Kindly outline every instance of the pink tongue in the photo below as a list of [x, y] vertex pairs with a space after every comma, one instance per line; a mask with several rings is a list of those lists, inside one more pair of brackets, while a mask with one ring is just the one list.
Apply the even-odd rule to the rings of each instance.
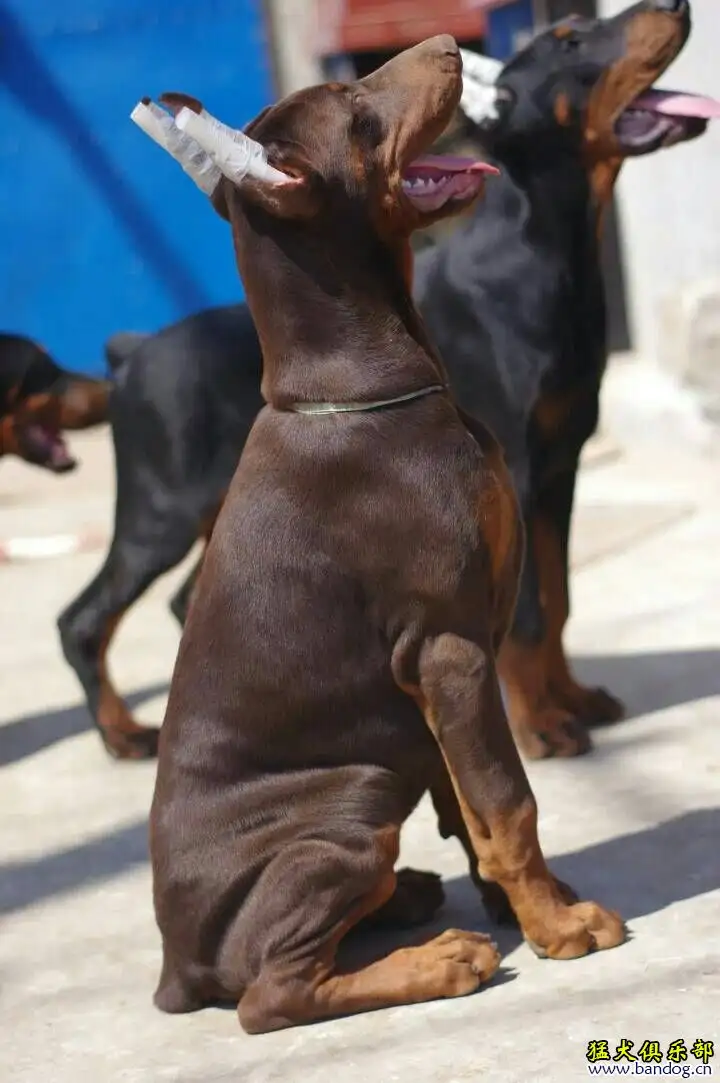
[[654, 112], [677, 117], [686, 116], [706, 119], [720, 118], [720, 102], [708, 97], [672, 91], [650, 90], [632, 102], [631, 108], [643, 108]]
[[498, 175], [500, 171], [495, 167], [487, 163], [468, 158], [449, 156], [441, 156], [428, 155], [415, 159], [405, 170], [404, 176], [412, 176], [414, 172], [425, 174], [429, 170], [447, 174], [452, 173], [486, 173]]

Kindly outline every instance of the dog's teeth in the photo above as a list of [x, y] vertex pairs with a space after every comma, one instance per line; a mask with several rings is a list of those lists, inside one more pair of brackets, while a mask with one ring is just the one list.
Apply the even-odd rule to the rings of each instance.
[[449, 178], [444, 176], [433, 178], [415, 177], [404, 179], [402, 183], [405, 190], [414, 191], [420, 191], [430, 193], [434, 192], [443, 187], [447, 184]]

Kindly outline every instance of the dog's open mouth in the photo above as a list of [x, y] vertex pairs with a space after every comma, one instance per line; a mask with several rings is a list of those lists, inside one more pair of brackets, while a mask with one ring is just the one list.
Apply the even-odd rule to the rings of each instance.
[[46, 425], [38, 423], [32, 423], [23, 427], [21, 438], [21, 444], [24, 455], [34, 464], [45, 467], [53, 472], [60, 473], [72, 470], [76, 465], [76, 461], [72, 456], [66, 443], [60, 432]]
[[413, 161], [403, 172], [402, 185], [404, 194], [416, 209], [426, 212], [436, 211], [451, 201], [456, 202], [470, 201], [482, 193], [486, 175], [499, 173], [498, 169], [486, 163], [468, 158], [426, 155]]
[[720, 118], [720, 103], [711, 98], [692, 94], [651, 89], [633, 101], [619, 117], [615, 127], [616, 135], [623, 149], [629, 153], [643, 153], [691, 139], [703, 133], [710, 119]]

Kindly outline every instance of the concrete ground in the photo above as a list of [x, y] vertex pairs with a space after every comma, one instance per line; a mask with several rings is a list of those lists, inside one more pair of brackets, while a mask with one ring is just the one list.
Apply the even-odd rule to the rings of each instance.
[[[636, 1052], [644, 1041], [715, 1040], [720, 1073], [720, 486], [718, 458], [680, 457], [674, 447], [644, 442], [633, 452], [599, 442], [590, 454], [581, 478], [574, 544], [573, 619], [568, 639], [581, 677], [619, 692], [628, 704], [628, 721], [597, 735], [595, 753], [581, 760], [535, 764], [528, 769], [540, 804], [542, 840], [558, 874], [582, 892], [620, 910], [630, 924], [631, 940], [618, 950], [569, 963], [541, 962], [511, 933], [498, 936], [505, 964], [490, 986], [468, 999], [391, 1010], [261, 1037], [244, 1036], [232, 1011], [209, 1010], [190, 1017], [164, 1017], [150, 1005], [159, 965], [159, 941], [152, 914], [145, 831], [155, 767], [110, 763], [79, 704], [78, 687], [58, 652], [53, 618], [96, 571], [100, 552], [0, 566], [2, 605], [0, 728], [0, 1020], [0, 1080], [15, 1083], [143, 1082], [220, 1083], [415, 1081], [438, 1083], [581, 1079], [587, 1075], [585, 1054], [589, 1041], [630, 1039]], [[56, 479], [11, 462], [0, 470], [0, 538], [108, 526], [114, 490], [107, 436], [99, 432], [74, 441], [85, 463], [77, 475]], [[159, 719], [179, 635], [165, 607], [172, 584], [164, 580], [131, 615], [122, 628], [113, 657], [115, 674], [144, 719]], [[402, 862], [443, 872], [449, 897], [439, 925], [486, 929], [486, 920], [468, 880], [458, 846], [438, 839], [429, 809], [421, 806], [404, 833]]]

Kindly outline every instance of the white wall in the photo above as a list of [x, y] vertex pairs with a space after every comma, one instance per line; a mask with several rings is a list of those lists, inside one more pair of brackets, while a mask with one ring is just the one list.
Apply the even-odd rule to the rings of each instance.
[[269, 20], [273, 42], [280, 94], [286, 94], [321, 81], [321, 70], [315, 54], [319, 36], [318, 15], [314, 0], [265, 0], [265, 7]]
[[[711, 123], [707, 134], [693, 143], [665, 150], [646, 158], [625, 163], [618, 188], [632, 336], [635, 348], [650, 360], [663, 357], [661, 325], [669, 307], [676, 305], [680, 294], [711, 278], [720, 281], [720, 119]], [[657, 86], [708, 94], [720, 99], [720, 0], [693, 0], [693, 32], [683, 52]], [[627, 0], [599, 0], [600, 15], [611, 15], [627, 6]]]

